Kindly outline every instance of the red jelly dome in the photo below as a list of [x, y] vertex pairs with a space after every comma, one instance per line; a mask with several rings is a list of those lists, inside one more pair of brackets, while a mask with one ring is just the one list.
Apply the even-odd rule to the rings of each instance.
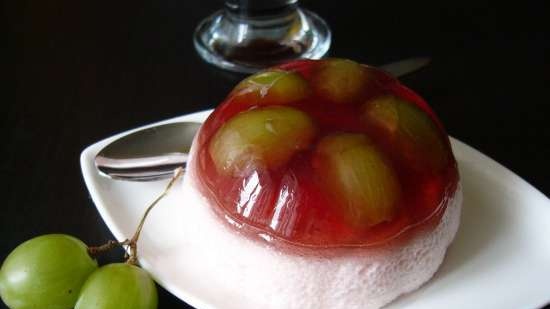
[[252, 75], [240, 83], [206, 121], [197, 136], [190, 168], [196, 180], [196, 186], [221, 218], [252, 237], [314, 247], [365, 246], [382, 243], [419, 224], [437, 223], [457, 188], [458, 172], [447, 136], [441, 124], [424, 100], [382, 70], [342, 59], [296, 61]]

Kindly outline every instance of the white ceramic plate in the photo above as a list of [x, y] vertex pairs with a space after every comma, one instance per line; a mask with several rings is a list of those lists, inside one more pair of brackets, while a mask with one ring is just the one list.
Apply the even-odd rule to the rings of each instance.
[[[440, 308], [453, 309], [498, 308], [502, 309], [539, 308], [550, 301], [550, 202], [548, 198], [509, 170], [462, 142], [452, 139], [453, 150], [458, 161], [464, 190], [464, 204], [461, 226], [442, 266], [433, 279], [417, 291], [401, 297], [387, 307], [392, 309], [403, 308]], [[229, 295], [212, 280], [201, 276], [200, 267], [186, 253], [194, 249], [186, 244], [184, 235], [180, 234], [182, 198], [181, 191], [176, 187], [152, 212], [146, 223], [139, 244], [141, 265], [152, 274], [157, 282], [169, 291], [192, 306], [202, 309], [231, 309], [235, 307], [230, 301], [239, 295]], [[102, 177], [96, 171], [93, 160], [100, 149], [113, 140], [130, 132], [128, 131], [96, 143], [85, 149], [81, 155], [81, 166], [84, 179], [93, 200], [104, 221], [118, 240], [130, 238], [146, 206], [162, 191], [167, 181], [143, 183], [116, 181]], [[168, 120], [162, 123], [186, 120], [193, 121], [203, 121], [211, 111], [205, 111]]]

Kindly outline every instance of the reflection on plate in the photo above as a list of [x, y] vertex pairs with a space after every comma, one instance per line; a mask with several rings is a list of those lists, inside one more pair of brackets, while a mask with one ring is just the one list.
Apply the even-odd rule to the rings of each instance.
[[[401, 297], [385, 308], [391, 309], [406, 308], [470, 308], [498, 308], [503, 309], [536, 308], [550, 302], [550, 206], [550, 200], [526, 182], [499, 164], [460, 141], [452, 139], [452, 146], [459, 165], [464, 192], [464, 202], [461, 226], [443, 264], [433, 279], [417, 291]], [[231, 295], [223, 289], [223, 282], [228, 278], [204, 278], [197, 263], [186, 253], [193, 249], [187, 242], [181, 230], [181, 209], [185, 202], [180, 190], [174, 189], [152, 212], [145, 225], [139, 244], [141, 265], [155, 277], [158, 283], [175, 295], [196, 308], [205, 309], [244, 309], [239, 306], [239, 295]], [[82, 173], [91, 196], [104, 221], [119, 241], [131, 236], [145, 208], [164, 188], [166, 181], [145, 183], [115, 181], [100, 176], [96, 171], [93, 160], [97, 152], [110, 141], [129, 132], [125, 132], [89, 146], [81, 155]], [[203, 121], [211, 111], [205, 111], [168, 120], [164, 122], [186, 121]]]

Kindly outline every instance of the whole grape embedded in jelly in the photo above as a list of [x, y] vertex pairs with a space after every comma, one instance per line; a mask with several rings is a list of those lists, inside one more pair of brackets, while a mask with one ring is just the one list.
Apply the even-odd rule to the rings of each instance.
[[343, 59], [301, 60], [252, 75], [238, 84], [225, 100], [206, 121], [199, 134], [191, 167], [197, 180], [197, 186], [219, 216], [250, 235], [303, 246], [328, 247], [365, 246], [382, 243], [415, 226], [438, 222], [458, 184], [458, 173], [447, 136], [441, 124], [424, 100], [383, 71]]

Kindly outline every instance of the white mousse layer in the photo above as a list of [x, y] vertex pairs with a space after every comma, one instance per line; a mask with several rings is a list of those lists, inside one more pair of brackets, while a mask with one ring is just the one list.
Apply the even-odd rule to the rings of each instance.
[[183, 185], [186, 197], [184, 208], [184, 229], [196, 263], [200, 263], [204, 279], [212, 281], [212, 292], [231, 296], [227, 301], [227, 308], [252, 309], [371, 309], [380, 308], [402, 294], [415, 290], [432, 277], [442, 262], [447, 248], [453, 239], [459, 225], [463, 192], [459, 186], [454, 198], [450, 200], [442, 220], [436, 228], [428, 232], [419, 232], [406, 242], [399, 244], [391, 244], [383, 249], [365, 248], [347, 251], [339, 255], [328, 257], [308, 255], [304, 256], [284, 253], [260, 241], [249, 240], [222, 223], [212, 211], [206, 200], [195, 189], [190, 177], [186, 177]]

